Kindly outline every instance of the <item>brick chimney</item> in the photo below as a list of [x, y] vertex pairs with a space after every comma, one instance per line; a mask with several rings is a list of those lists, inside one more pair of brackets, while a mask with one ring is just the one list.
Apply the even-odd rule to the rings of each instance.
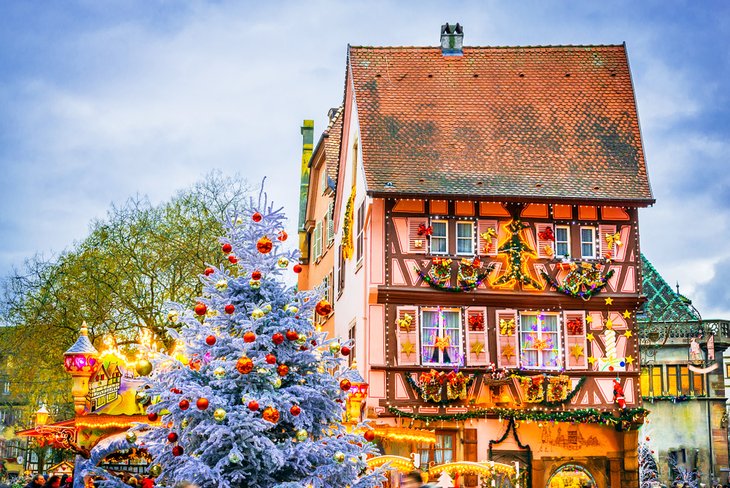
[[463, 53], [463, 27], [458, 23], [451, 25], [447, 23], [441, 26], [441, 48], [443, 56], [461, 56]]

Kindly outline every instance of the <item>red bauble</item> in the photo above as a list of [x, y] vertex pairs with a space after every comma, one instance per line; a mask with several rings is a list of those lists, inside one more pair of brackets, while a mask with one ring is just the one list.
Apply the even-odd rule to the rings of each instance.
[[266, 235], [258, 240], [256, 245], [257, 249], [260, 253], [265, 254], [269, 253], [273, 247], [273, 243]]
[[205, 410], [208, 408], [209, 404], [209, 400], [206, 398], [199, 398], [196, 403], [197, 408], [200, 410]]
[[299, 273], [301, 273], [303, 269], [301, 265], [299, 264], [295, 264], [293, 267], [293, 271], [298, 274]]
[[328, 301], [323, 299], [316, 304], [315, 309], [316, 313], [321, 316], [328, 316], [332, 311], [332, 306]]
[[147, 417], [150, 422], [154, 422], [158, 420], [158, 414], [153, 412], [149, 413], [148, 413]]
[[279, 345], [283, 343], [284, 341], [284, 335], [280, 333], [276, 333], [272, 335], [272, 341], [275, 343], [273, 344]]
[[210, 335], [206, 337], [206, 341], [205, 339], [207, 345], [211, 346], [215, 345], [215, 344], [217, 340], [215, 336], [214, 335]]
[[172, 450], [172, 454], [177, 457], [178, 456], [182, 455], [184, 453], [184, 449], [181, 447], [183, 446], [175, 445]]
[[235, 306], [232, 304], [227, 304], [224, 308], [225, 312], [228, 314], [233, 314], [235, 310]]
[[252, 220], [255, 222], [259, 222], [261, 221], [263, 217], [262, 216], [259, 212], [255, 212], [252, 216]]
[[249, 357], [243, 356], [237, 361], [236, 366], [237, 371], [242, 374], [246, 374], [250, 373], [253, 369], [253, 362]]
[[257, 270], [256, 270], [252, 272], [251, 277], [254, 280], [260, 280], [262, 276], [261, 272]]
[[256, 339], [256, 334], [253, 332], [249, 331], [245, 333], [243, 337], [245, 343], [251, 343], [255, 341]]
[[198, 302], [194, 308], [195, 313], [200, 316], [206, 315], [207, 311], [207, 307], [204, 303]]
[[276, 362], [276, 357], [272, 354], [267, 354], [265, 358], [266, 362], [269, 364], [275, 364]]
[[351, 351], [349, 347], [345, 346], [343, 346], [340, 351], [340, 353], [344, 356], [349, 356], [349, 355]]
[[290, 411], [291, 415], [296, 416], [298, 416], [301, 412], [301, 408], [297, 405], [293, 405], [290, 409]]
[[281, 231], [280, 231], [277, 237], [278, 240], [282, 242], [286, 241], [288, 237], [288, 234], [286, 233], [287, 232], [283, 230]]
[[258, 411], [259, 407], [259, 405], [257, 401], [253, 400], [249, 402], [248, 405], [249, 410], [254, 411]]
[[272, 423], [276, 423], [279, 421], [280, 415], [279, 411], [273, 407], [266, 407], [264, 410], [262, 415], [263, 419], [268, 421]]
[[367, 430], [363, 435], [366, 441], [371, 442], [375, 439], [375, 434], [373, 430]]
[[347, 379], [342, 379], [340, 383], [340, 389], [344, 391], [349, 391], [351, 387], [351, 382]]
[[182, 394], [182, 390], [178, 388], [172, 388], [169, 390], [173, 393], [178, 394]]
[[167, 438], [168, 442], [173, 443], [177, 442], [179, 437], [178, 438], [178, 434], [174, 432], [172, 432], [168, 434]]
[[228, 256], [228, 259], [230, 263], [235, 264], [239, 261], [238, 260], [236, 256], [231, 254], [231, 255]]
[[230, 253], [232, 250], [232, 246], [230, 243], [226, 243], [222, 245], [222, 251], [225, 253]]
[[288, 330], [286, 333], [286, 338], [290, 341], [294, 341], [298, 339], [299, 335], [296, 331], [292, 330]]
[[277, 367], [277, 373], [281, 376], [283, 377], [287, 375], [289, 371], [289, 367], [287, 365], [283, 364], [282, 364]]
[[300, 351], [305, 351], [309, 349], [305, 346], [303, 345], [301, 346], [300, 347]]
[[186, 399], [182, 399], [179, 403], [179, 408], [182, 410], [186, 410], [189, 408], [190, 404], [188, 400]]
[[208, 267], [204, 270], [204, 274], [207, 276], [209, 276], [215, 272], [214, 268], [210, 267]]

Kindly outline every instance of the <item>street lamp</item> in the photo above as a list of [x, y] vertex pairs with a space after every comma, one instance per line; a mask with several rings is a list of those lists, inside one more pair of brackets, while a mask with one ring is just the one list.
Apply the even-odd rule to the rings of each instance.
[[35, 412], [35, 423], [36, 427], [46, 425], [49, 416], [49, 412], [43, 404], [39, 409], [39, 410]]

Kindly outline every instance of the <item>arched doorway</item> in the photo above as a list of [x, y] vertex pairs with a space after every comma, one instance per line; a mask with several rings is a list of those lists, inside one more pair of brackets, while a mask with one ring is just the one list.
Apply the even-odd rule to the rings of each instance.
[[557, 469], [552, 475], [548, 481], [546, 488], [597, 488], [597, 484], [592, 474], [584, 467], [578, 464], [565, 464]]

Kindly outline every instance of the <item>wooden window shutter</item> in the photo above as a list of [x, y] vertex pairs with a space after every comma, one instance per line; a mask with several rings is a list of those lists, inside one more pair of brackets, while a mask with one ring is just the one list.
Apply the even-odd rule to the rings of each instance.
[[[464, 461], [473, 462], [478, 462], [478, 433], [477, 429], [470, 428], [466, 428], [463, 432], [464, 456]], [[466, 475], [464, 478], [464, 488], [476, 488], [478, 485], [478, 477], [475, 475]]]
[[419, 364], [420, 355], [419, 334], [419, 312], [417, 307], [411, 306], [397, 306], [395, 326], [396, 327], [397, 345], [396, 354], [398, 365], [415, 365]]
[[334, 242], [334, 202], [330, 202], [329, 204], [327, 218], [327, 243], [328, 245]]
[[322, 221], [317, 221], [314, 232], [315, 236], [315, 248], [314, 250], [315, 258], [319, 258], [323, 253], [322, 248]]
[[[536, 237], [538, 258], [551, 258], [554, 256], [555, 248], [554, 228], [553, 224], [545, 223], [538, 223], [536, 226], [537, 233]], [[552, 235], [552, 239], [548, 238]]]
[[615, 245], [609, 248], [608, 243], [606, 239], [607, 235], [612, 235], [616, 233], [617, 229], [616, 225], [607, 225], [599, 225], [598, 229], [599, 237], [599, 245], [600, 257], [609, 258], [613, 258], [615, 255], [616, 249]]
[[519, 363], [519, 355], [520, 353], [517, 340], [517, 335], [519, 332], [517, 310], [498, 310], [496, 313], [497, 351], [498, 357], [496, 362], [499, 367], [512, 368], [518, 367]]
[[424, 235], [419, 237], [418, 230], [421, 224], [428, 226], [428, 219], [421, 217], [410, 217], [408, 220], [408, 238], [409, 246], [408, 252], [414, 254], [425, 254], [428, 246], [428, 237]]
[[489, 354], [487, 330], [486, 307], [467, 307], [466, 312], [466, 346], [467, 353], [466, 364], [472, 366], [486, 365], [489, 364]]
[[[498, 224], [497, 220], [489, 220], [479, 219], [477, 225], [477, 236], [478, 254], [481, 255], [496, 256], [498, 253]], [[483, 234], [492, 234], [491, 239], [484, 239]]]
[[586, 323], [584, 311], [564, 311], [563, 314], [565, 345], [564, 352], [566, 369], [570, 370], [583, 369], [587, 369], [588, 366], [587, 357], [589, 353], [586, 340]]

